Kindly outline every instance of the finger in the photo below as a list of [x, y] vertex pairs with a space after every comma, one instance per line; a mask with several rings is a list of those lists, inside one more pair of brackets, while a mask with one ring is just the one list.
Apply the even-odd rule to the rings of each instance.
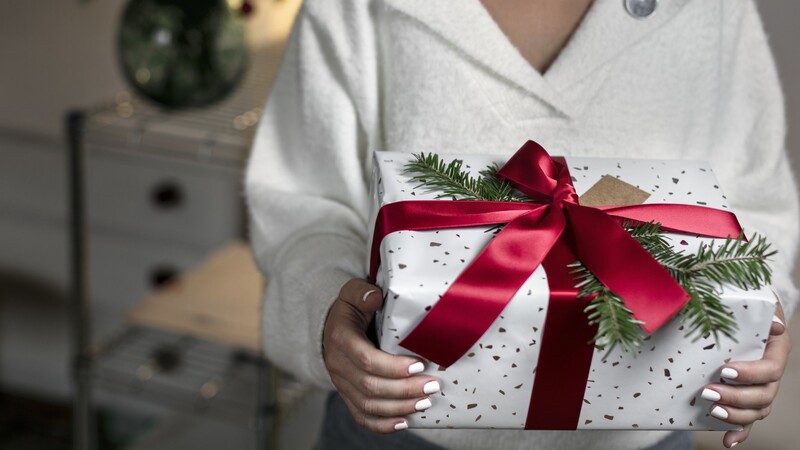
[[366, 280], [354, 278], [345, 283], [342, 287], [339, 294], [340, 299], [354, 306], [360, 311], [365, 314], [371, 314], [380, 309], [383, 303], [382, 293], [379, 287], [369, 283]]
[[348, 398], [359, 411], [367, 416], [392, 417], [398, 417], [405, 416], [428, 409], [432, 406], [432, 401], [430, 397], [426, 396], [418, 396], [417, 398], [405, 399], [388, 399], [365, 396], [358, 388], [345, 379], [339, 379], [337, 382], [337, 387], [344, 398]]
[[767, 343], [764, 354], [763, 359], [754, 361], [744, 361], [730, 362], [723, 367], [721, 373], [722, 378], [728, 380], [734, 380], [738, 382], [754, 384], [764, 384], [778, 381], [783, 375], [791, 346], [791, 342], [787, 333], [777, 336], [771, 336]]
[[723, 440], [723, 445], [728, 448], [734, 447], [736, 445], [743, 442], [747, 439], [752, 428], [752, 424], [747, 424], [749, 425], [745, 425], [743, 430], [739, 430], [729, 431], [724, 435]]
[[771, 406], [758, 409], [742, 409], [724, 405], [717, 404], [713, 404], [708, 412], [711, 416], [728, 423], [742, 425], [746, 425], [762, 419], [768, 416], [771, 411]]
[[352, 364], [360, 370], [369, 374], [386, 378], [406, 378], [412, 375], [420, 373], [425, 369], [425, 365], [418, 358], [400, 355], [392, 355], [374, 347], [374, 346], [365, 336], [361, 335], [343, 342], [343, 351], [346, 353]]
[[[417, 358], [403, 355], [392, 355], [374, 347], [373, 343], [368, 340], [361, 330], [350, 327], [336, 327], [327, 338], [325, 348], [326, 352], [325, 359], [330, 372], [339, 373], [347, 373], [355, 371], [379, 377], [401, 379], [420, 373], [425, 369], [424, 363]], [[351, 374], [348, 378], [355, 376]]]
[[778, 391], [779, 383], [774, 382], [763, 385], [733, 385], [713, 384], [706, 387], [701, 393], [701, 397], [705, 400], [744, 409], [760, 409], [769, 406], [774, 400]]
[[354, 384], [363, 395], [370, 397], [389, 399], [401, 399], [418, 398], [437, 393], [441, 390], [439, 382], [434, 378], [427, 376], [418, 376], [400, 379], [385, 378], [366, 373], [361, 373], [356, 378]]
[[386, 434], [406, 429], [408, 428], [408, 423], [406, 419], [401, 417], [395, 417], [391, 418], [385, 417], [369, 416], [360, 412], [346, 397], [341, 397], [353, 417], [354, 421], [360, 426], [375, 433]]
[[778, 302], [776, 308], [775, 314], [772, 319], [772, 322], [770, 330], [770, 335], [776, 336], [782, 334], [786, 331], [785, 320], [785, 316], [780, 302]]
[[323, 337], [324, 343], [326, 365], [330, 373], [346, 373], [356, 368], [362, 372], [386, 378], [405, 378], [423, 371], [425, 366], [418, 358], [399, 355], [395, 356], [375, 348], [374, 344], [368, 340], [362, 328], [356, 323], [358, 314], [354, 314], [351, 305], [338, 300], [334, 305], [329, 316]]

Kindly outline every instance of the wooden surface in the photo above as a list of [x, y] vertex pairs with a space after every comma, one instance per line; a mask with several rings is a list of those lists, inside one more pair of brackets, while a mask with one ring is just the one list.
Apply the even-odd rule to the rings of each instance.
[[135, 325], [159, 328], [237, 347], [256, 351], [260, 350], [260, 307], [264, 285], [263, 278], [254, 264], [249, 246], [242, 242], [234, 242], [213, 253], [203, 262], [139, 303], [129, 311], [128, 320]]

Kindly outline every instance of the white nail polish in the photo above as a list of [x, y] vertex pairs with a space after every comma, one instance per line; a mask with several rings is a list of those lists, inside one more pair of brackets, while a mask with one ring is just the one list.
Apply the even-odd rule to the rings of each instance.
[[431, 407], [432, 405], [431, 401], [428, 397], [419, 401], [415, 404], [415, 409], [418, 411], [423, 411]]
[[716, 401], [720, 400], [721, 397], [719, 393], [713, 390], [706, 388], [704, 388], [701, 394], [701, 398], [705, 400], [712, 401]]
[[408, 429], [408, 423], [405, 421], [395, 424], [394, 429], [397, 431], [405, 430]]
[[711, 410], [710, 415], [718, 419], [719, 419], [723, 420], [728, 418], [728, 412], [723, 408], [719, 406], [716, 406]]
[[738, 445], [739, 442], [735, 442], [731, 444], [730, 448], [734, 447], [734, 446]]
[[774, 315], [772, 319], [772, 321], [777, 323], [783, 326], [785, 326], [785, 323], [776, 315]]
[[365, 293], [364, 294], [362, 298], [362, 302], [366, 302], [369, 296], [370, 295], [375, 292], [377, 291], [375, 290], [370, 290]]
[[408, 367], [408, 371], [409, 375], [412, 375], [420, 373], [425, 370], [424, 369], [424, 364], [421, 362], [415, 362]]
[[423, 390], [424, 394], [431, 394], [436, 393], [440, 391], [440, 386], [438, 382], [436, 381], [430, 381], [423, 386]]
[[739, 375], [737, 371], [735, 369], [731, 368], [723, 368], [721, 372], [721, 377], [724, 378], [731, 380], [735, 380], [738, 376]]

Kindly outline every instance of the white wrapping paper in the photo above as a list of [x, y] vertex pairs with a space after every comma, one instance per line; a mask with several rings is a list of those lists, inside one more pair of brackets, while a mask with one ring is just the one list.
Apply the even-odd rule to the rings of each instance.
[[[722, 430], [738, 428], [708, 415], [709, 402], [699, 398], [704, 385], [720, 381], [719, 368], [728, 360], [761, 359], [775, 308], [775, 297], [769, 288], [747, 292], [732, 288], [724, 291], [723, 299], [732, 309], [739, 327], [738, 343], [723, 337], [718, 345], [712, 336], [695, 342], [683, 336], [680, 319], [674, 319], [651, 336], [636, 357], [617, 348], [605, 361], [603, 351], [595, 350], [577, 428], [587, 429]], [[524, 428], [533, 386], [549, 295], [546, 272], [539, 266], [493, 324], [465, 356], [445, 370], [433, 363], [426, 364], [426, 373], [440, 380], [442, 392], [431, 395], [433, 407], [407, 417], [411, 428]], [[381, 348], [389, 353], [415, 355], [398, 344], [415, 327], [464, 268], [492, 238], [486, 227], [427, 231], [399, 231], [386, 236], [381, 245], [381, 265], [377, 279], [384, 292], [385, 303], [376, 320]], [[682, 203], [729, 209], [708, 163], [693, 161], [634, 160], [589, 158], [566, 158], [578, 195], [584, 193], [604, 175], [614, 176], [651, 194], [646, 203]], [[372, 229], [379, 206], [397, 201], [434, 199], [436, 194], [417, 188], [402, 171], [412, 155], [377, 151], [374, 164]], [[502, 157], [474, 155], [439, 155], [446, 161], [459, 158], [475, 174], [491, 163], [504, 164]], [[710, 240], [692, 235], [669, 234], [672, 244], [693, 253], [701, 242]]]

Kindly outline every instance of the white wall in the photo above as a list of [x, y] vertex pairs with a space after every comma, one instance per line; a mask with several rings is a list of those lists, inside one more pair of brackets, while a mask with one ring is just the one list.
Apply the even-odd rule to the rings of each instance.
[[770, 43], [776, 58], [785, 94], [789, 129], [787, 144], [787, 148], [793, 160], [796, 175], [800, 170], [800, 47], [800, 28], [797, 23], [800, 18], [800, 2], [793, 0], [759, 0], [758, 4], [764, 24], [770, 39]]
[[[797, 23], [800, 18], [800, 2], [793, 0], [759, 0], [758, 4], [764, 24], [770, 39], [770, 43], [777, 62], [785, 96], [788, 123], [787, 150], [792, 160], [795, 176], [800, 186], [800, 47], [800, 28]], [[795, 278], [800, 284], [800, 263], [795, 270]]]
[[[68, 108], [94, 106], [113, 100], [116, 93], [127, 88], [116, 61], [116, 29], [126, 0], [66, 0], [48, 1], [2, 0], [0, 4], [0, 132], [8, 130], [58, 139], [62, 137], [63, 115]], [[257, 0], [254, 14], [247, 18], [248, 41], [255, 48], [265, 47], [285, 39], [300, 0]], [[233, 5], [242, 0], [228, 0]]]
[[63, 111], [67, 108], [90, 105], [109, 100], [118, 91], [124, 88], [124, 82], [117, 70], [114, 50], [116, 25], [124, 0], [61, 0], [57, 1], [3, 1], [0, 5], [0, 129], [10, 129], [53, 137], [61, 137]]

